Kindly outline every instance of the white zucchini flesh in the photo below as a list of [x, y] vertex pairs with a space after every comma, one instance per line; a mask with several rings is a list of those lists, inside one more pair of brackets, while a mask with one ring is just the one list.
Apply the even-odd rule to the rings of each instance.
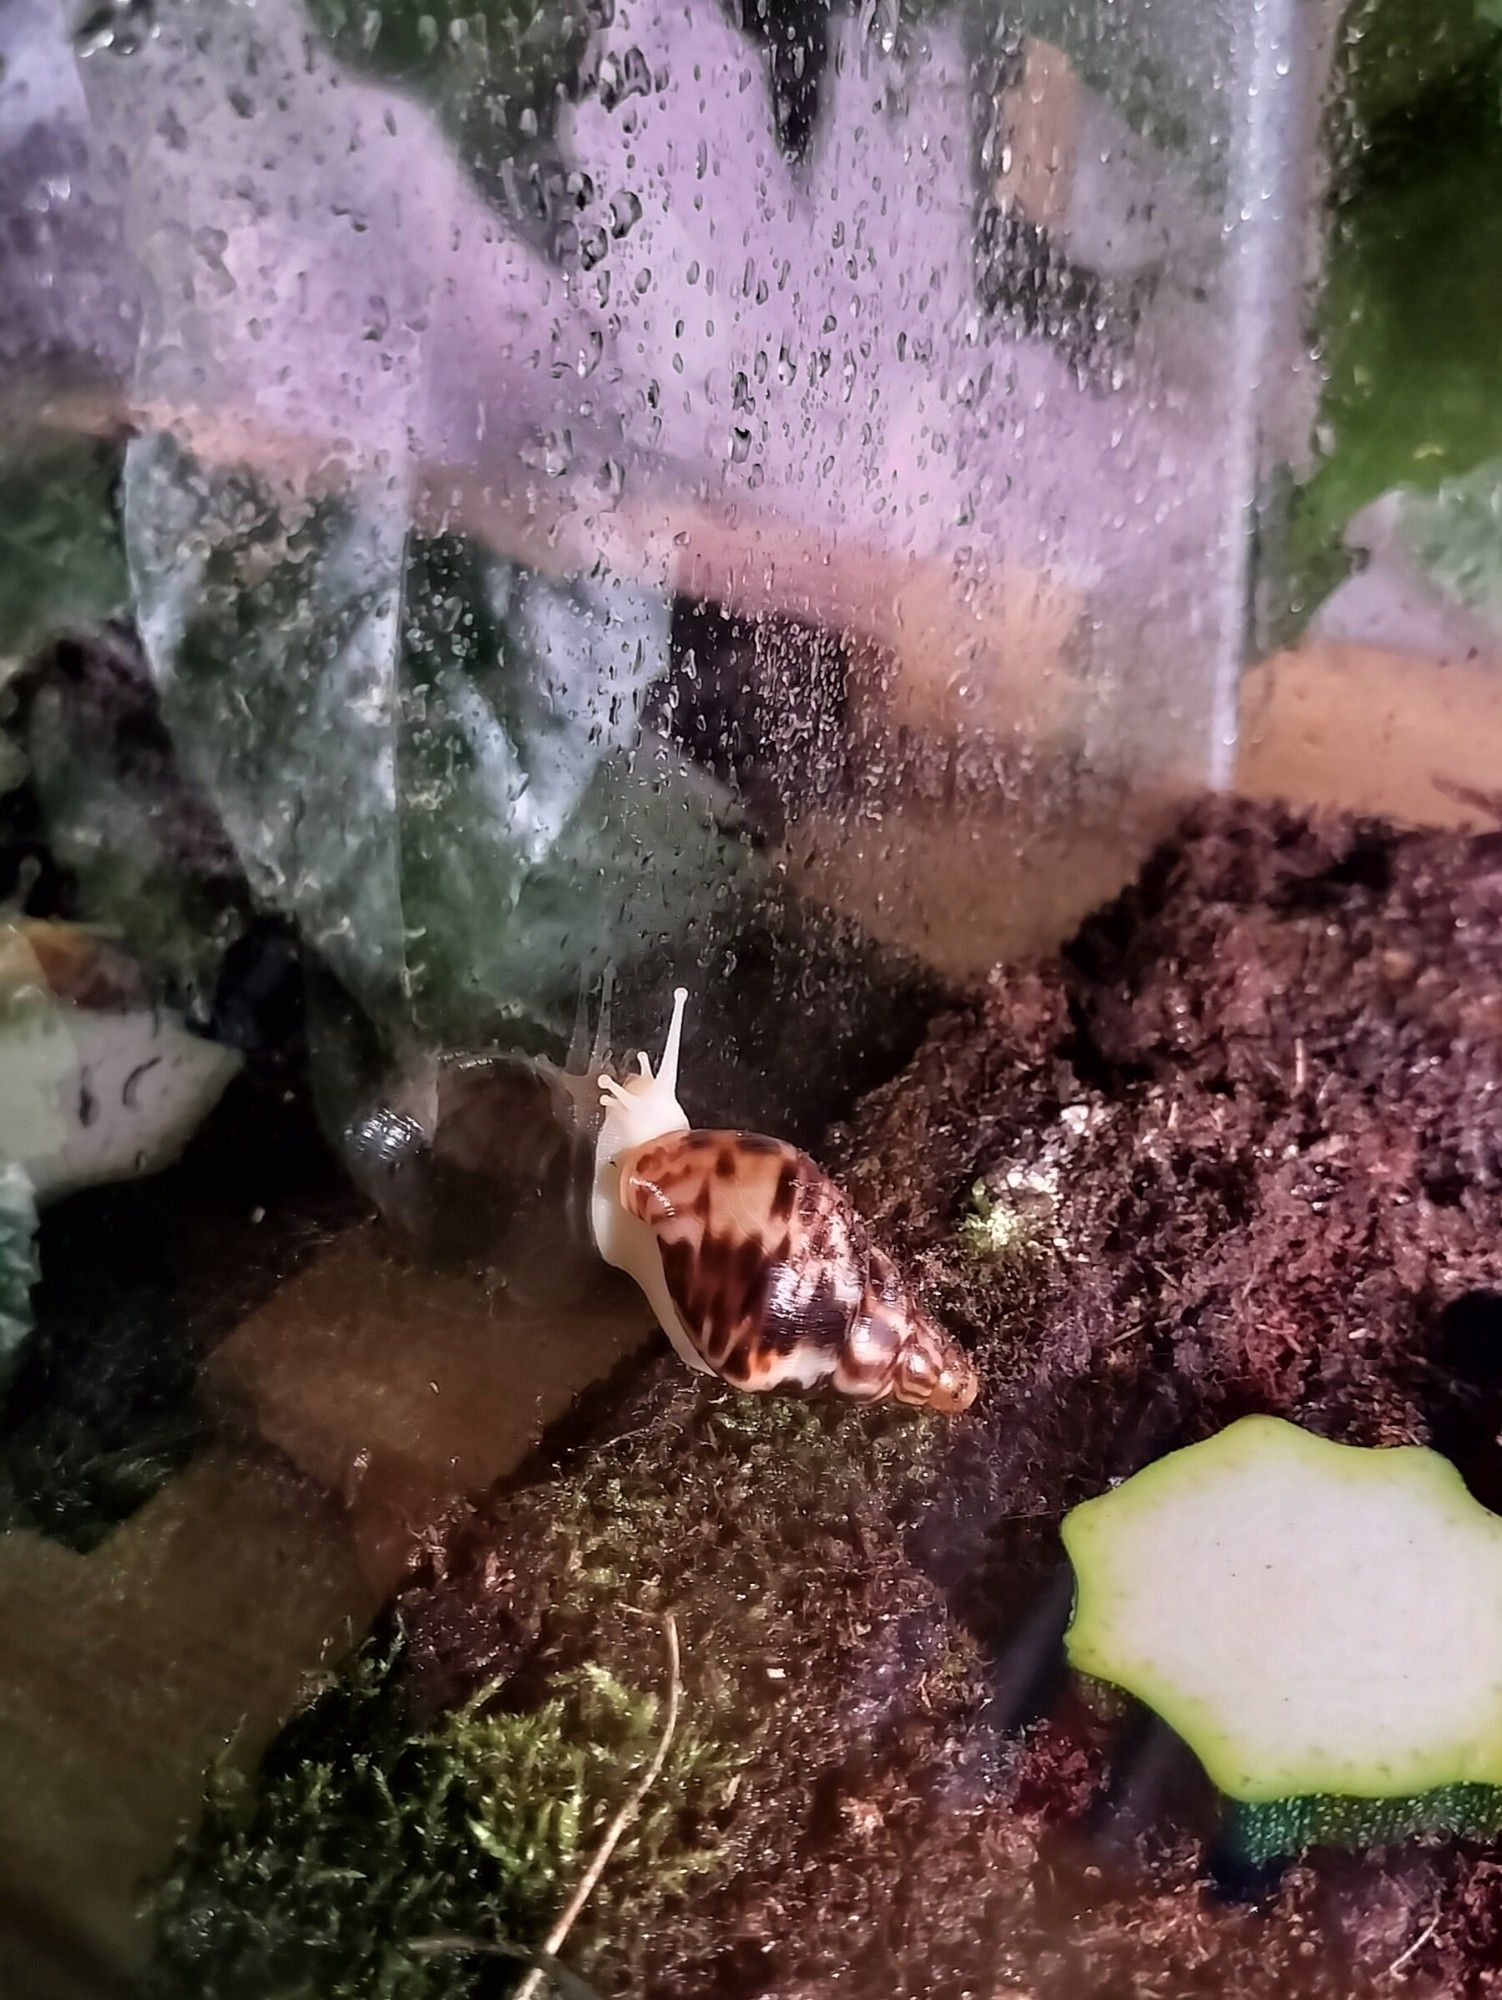
[[47, 1002], [29, 1002], [0, 1012], [0, 1161], [15, 1162], [27, 1172], [39, 1201], [53, 1199], [80, 1188], [158, 1171], [176, 1159], [240, 1066], [236, 1052], [190, 1032], [166, 1011], [93, 1011]]
[[1063, 1536], [1076, 1576], [1076, 1605], [1066, 1644], [1074, 1667], [1140, 1697], [1190, 1744], [1218, 1789], [1236, 1801], [1264, 1802], [1318, 1794], [1363, 1798], [1404, 1797], [1459, 1783], [1502, 1784], [1502, 1520], [1472, 1500], [1454, 1466], [1425, 1447], [1366, 1449], [1335, 1444], [1276, 1418], [1250, 1416], [1205, 1442], [1175, 1452], [1065, 1517]]

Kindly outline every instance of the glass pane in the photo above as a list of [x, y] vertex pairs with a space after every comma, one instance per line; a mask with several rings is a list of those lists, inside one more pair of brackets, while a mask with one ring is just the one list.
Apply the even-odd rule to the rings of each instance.
[[[19, 1774], [0, 1829], [5, 2000], [253, 2000], [510, 1992], [582, 1882], [588, 1911], [558, 1955], [603, 1994], [1191, 1991], [1206, 1967], [1315, 1996], [1336, 1962], [1397, 1979], [1417, 1926], [1352, 1942], [1392, 1885], [1350, 1866], [1237, 1930], [1253, 1880], [1213, 1844], [1204, 1776], [1170, 1733], [1063, 1675], [1065, 1509], [1246, 1405], [1384, 1444], [1491, 1409], [1486, 1373], [1430, 1409], [1431, 1344], [1471, 1366], [1496, 1313], [1486, 1122], [1436, 1138], [1440, 1089], [1485, 1082], [1487, 891], [1415, 863], [1413, 942], [1390, 834], [1203, 801], [1217, 791], [1463, 826], [1496, 819], [1502, 458], [1496, 317], [1502, 14], [1491, 0], [0, 0], [0, 1729]], [[690, 1273], [613, 1254], [600, 1090], [663, 1054], [676, 990], [688, 993], [677, 1095], [645, 1143], [696, 1127], [741, 1203]], [[818, 1253], [761, 1364], [780, 1388], [870, 1386], [850, 1327], [904, 1330], [875, 1412], [739, 1395], [729, 1333], [705, 1370], [695, 1326], [818, 1223]], [[1278, 1341], [1307, 1255], [1330, 1317], [1380, 1295], [1408, 1341], [1377, 1362]], [[1346, 1228], [1322, 1190], [1345, 1146], [1431, 1236]], [[1315, 962], [1357, 998], [1321, 1044], [1298, 1015]], [[1301, 1109], [1246, 1136], [1264, 1055]], [[1409, 1048], [1429, 952], [1445, 1047]], [[1404, 1167], [1409, 1091], [1437, 1159]], [[1240, 1374], [1215, 1371], [1265, 1293]], [[768, 1859], [782, 1799], [798, 1862]], [[587, 1875], [615, 1810], [622, 1843]]]

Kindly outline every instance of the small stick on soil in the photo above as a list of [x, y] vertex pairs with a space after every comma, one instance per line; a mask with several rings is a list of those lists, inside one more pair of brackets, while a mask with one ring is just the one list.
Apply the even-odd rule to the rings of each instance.
[[[535, 2000], [545, 1980], [553, 1975], [575, 1987], [574, 1977], [556, 1963], [557, 1955], [601, 1877], [615, 1849], [662, 1770], [676, 1730], [681, 1696], [681, 1656], [676, 1620], [670, 1610], [661, 1619], [668, 1655], [668, 1682], [666, 1712], [662, 1732], [648, 1767], [614, 1816], [566, 1906], [536, 1954], [536, 1959], [512, 1996], [512, 2000]], [[513, 1947], [464, 1936], [435, 1936], [414, 1941], [410, 1949], [424, 1956], [460, 1951], [503, 1956], [531, 1956]]]
[[[542, 1952], [555, 1958], [601, 1877], [615, 1849], [663, 1769], [676, 1730], [681, 1694], [680, 1648], [676, 1621], [670, 1610], [661, 1617], [668, 1653], [668, 1689], [664, 1726], [651, 1761], [612, 1820], [569, 1901], [543, 1942]], [[513, 2000], [536, 2000], [547, 1974], [543, 1967], [534, 1965], [516, 1989]]]
[[1396, 1974], [1408, 1963], [1435, 1934], [1439, 1926], [1439, 1918], [1437, 1915], [1419, 1934], [1388, 1968], [1389, 1977]]

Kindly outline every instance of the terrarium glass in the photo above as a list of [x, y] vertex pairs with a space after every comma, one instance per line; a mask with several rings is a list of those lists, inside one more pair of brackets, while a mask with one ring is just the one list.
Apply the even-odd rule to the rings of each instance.
[[[642, 1589], [642, 1550], [679, 1565], [687, 1711], [657, 1801], [593, 1909], [600, 1990], [620, 1991], [723, 1861], [749, 1742], [772, 1741], [798, 1629], [823, 1661], [822, 1589], [861, 1642], [830, 1734], [789, 1737], [842, 1841], [883, 1837], [843, 1731], [984, 1709], [933, 1798], [977, 1813], [1028, 1776], [1014, 1752], [1068, 1615], [1049, 1550], [1064, 1508], [1209, 1422], [1208, 1355], [1246, 1365], [1229, 1390], [1283, 1414], [1374, 1431], [1431, 1421], [1417, 1384], [1494, 1322], [1484, 1117], [1444, 1135], [1487, 1075], [1486, 863], [1397, 855], [1390, 834], [1213, 811], [1163, 850], [1187, 802], [1224, 789], [1453, 827], [1495, 821], [1502, 717], [1502, 423], [1495, 295], [1502, 239], [1502, 4], [1484, 0], [0, 0], [0, 1735], [20, 1777], [0, 1831], [0, 1983], [8, 2000], [490, 1991], [444, 1927], [535, 1947], [662, 1726], [668, 1585]], [[803, 1144], [845, 1167], [855, 1208], [916, 1256], [922, 1298], [984, 1349], [975, 1415], [909, 1429], [664, 1386], [644, 1301], [603, 1269], [588, 1211], [598, 1070], [659, 1047], [677, 987], [689, 994], [679, 1093], [692, 1122]], [[1345, 1345], [1325, 1376], [1309, 1360], [1297, 1203], [1338, 1243], [1326, 1181], [1366, 1171], [1396, 1191], [1350, 1285], [1310, 1284]], [[1039, 1982], [1055, 1913], [1029, 1888], [1003, 1925]], [[776, 1544], [775, 1653], [741, 1623]], [[1279, 1111], [1234, 1125], [1266, 1062]], [[1469, 1439], [1490, 1390], [1432, 1417]], [[1175, 1203], [1214, 1226], [1167, 1249]], [[1281, 1160], [1296, 1189], [1262, 1235]], [[750, 2000], [760, 1960], [723, 1953]]]
[[[375, 1032], [380, 1063], [453, 1046], [564, 1050], [582, 1000], [593, 1021], [608, 974], [617, 1032], [646, 1032], [679, 977], [695, 987], [721, 1057], [707, 1082], [734, 1112], [817, 1120], [891, 1017], [908, 968], [970, 973], [1078, 915], [1162, 823], [1163, 802], [1230, 769], [1260, 509], [1274, 504], [1296, 426], [1314, 124], [1329, 37], [1295, 8], [1253, 6], [769, 9], [692, 5], [366, 7], [335, 1], [81, 9], [24, 0], [6, 23], [7, 205], [24, 224], [8, 250], [5, 337], [14, 516], [49, 507], [44, 564], [14, 586], [13, 622], [31, 637], [72, 618], [128, 613], [181, 776], [208, 802], [256, 907], [286, 920]], [[63, 844], [86, 848], [100, 808], [68, 798], [56, 742], [37, 764]], [[811, 1012], [819, 1078], [789, 1074], [781, 1014]], [[383, 1085], [331, 1083], [336, 1126]]]

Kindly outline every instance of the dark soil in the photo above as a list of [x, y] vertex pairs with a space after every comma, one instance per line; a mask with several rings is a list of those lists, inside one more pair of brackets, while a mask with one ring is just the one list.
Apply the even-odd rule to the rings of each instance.
[[[682, 1634], [686, 1716], [735, 1743], [741, 1772], [681, 1833], [721, 1857], [690, 1891], [633, 1909], [603, 1890], [567, 1950], [603, 1991], [673, 2000], [996, 2000], [1000, 1997], [1502, 1995], [1502, 1857], [1437, 1838], [1366, 1856], [1325, 1854], [1249, 1879], [1220, 1852], [1215, 1806], [1188, 1755], [1139, 1711], [1087, 1697], [1064, 1676], [1058, 1644], [1070, 1598], [1055, 1531], [1063, 1510], [1148, 1459], [1251, 1411], [1274, 1411], [1353, 1444], [1432, 1441], [1454, 1456], [1482, 1499], [1502, 1502], [1502, 836], [1417, 836], [1230, 805], [1208, 807], [1058, 962], [995, 974], [987, 989], [938, 1021], [913, 1064], [823, 1149], [883, 1243], [905, 1258], [929, 1306], [977, 1354], [986, 1380], [975, 1411], [948, 1422], [760, 1403], [697, 1384], [668, 1356], [553, 1477], [497, 1497], [429, 1551], [401, 1601], [410, 1694], [430, 1716], [489, 1683], [522, 1707], [560, 1673], [597, 1661], [639, 1688], [661, 1686], [661, 1637], [641, 1613], [673, 1608]], [[996, 1254], [963, 1223], [984, 1181]]]
[[279, 1064], [255, 1063], [236, 1078], [181, 1160], [157, 1176], [77, 1192], [44, 1210], [38, 1237], [43, 1276], [32, 1297], [36, 1323], [0, 1410], [0, 1528], [30, 1526], [82, 1552], [93, 1548], [175, 1474], [214, 1431], [215, 1419], [199, 1384], [203, 1358], [226, 1332], [305, 1263], [327, 1239], [367, 1211], [320, 1137], [304, 1094], [291, 1089]]

